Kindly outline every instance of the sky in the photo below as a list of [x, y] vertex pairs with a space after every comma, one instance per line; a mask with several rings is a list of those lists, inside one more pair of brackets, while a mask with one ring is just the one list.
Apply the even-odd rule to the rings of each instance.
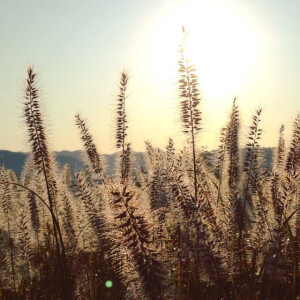
[[189, 33], [189, 54], [197, 69], [202, 100], [200, 106], [203, 118], [203, 129], [198, 138], [198, 147], [217, 148], [220, 129], [224, 126], [234, 97], [236, 97], [241, 111], [242, 127], [241, 146], [245, 142], [252, 115], [258, 107], [262, 107], [263, 146], [276, 146], [280, 124], [285, 124], [287, 139], [291, 133], [293, 120], [300, 111], [300, 90], [298, 86], [300, 81], [300, 2], [295, 0], [253, 0], [249, 1], [227, 0], [194, 1], [190, 0], [128, 0], [124, 1], [80, 0], [0, 0], [0, 149], [16, 151], [29, 151], [22, 101], [27, 66], [32, 64], [39, 76], [39, 86], [42, 93], [41, 102], [51, 149], [58, 150], [73, 150], [82, 149], [79, 133], [75, 126], [74, 115], [78, 112], [85, 118], [100, 152], [105, 153], [115, 153], [115, 106], [120, 74], [124, 69], [130, 73], [128, 88], [127, 113], [129, 121], [128, 139], [134, 151], [144, 151], [144, 140], [149, 140], [155, 147], [165, 147], [169, 137], [173, 138], [178, 148], [184, 145], [185, 139], [181, 132], [178, 95], [176, 83], [177, 77], [178, 46], [182, 37], [181, 28], [183, 24]]

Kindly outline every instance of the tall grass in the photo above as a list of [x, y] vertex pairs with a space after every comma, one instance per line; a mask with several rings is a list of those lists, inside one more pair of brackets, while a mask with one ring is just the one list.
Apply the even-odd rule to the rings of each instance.
[[260, 146], [260, 140], [263, 133], [261, 126], [262, 110], [258, 108], [252, 119], [246, 145], [240, 144], [240, 131], [241, 123], [238, 100], [234, 98], [228, 120], [221, 130], [220, 145], [214, 153], [214, 161], [208, 161], [200, 146], [200, 133], [202, 120], [200, 106], [202, 100], [195, 67], [191, 59], [186, 57], [185, 44], [188, 34], [183, 27], [183, 40], [179, 47], [178, 96], [183, 133], [187, 141], [187, 147], [178, 149], [170, 137], [164, 149], [154, 148], [150, 142], [146, 142], [146, 152], [147, 168], [132, 169], [131, 148], [127, 135], [128, 123], [126, 102], [128, 98], [127, 88], [129, 77], [125, 71], [120, 74], [119, 92], [116, 98], [116, 110], [115, 145], [120, 154], [120, 162], [117, 174], [113, 177], [106, 176], [105, 163], [85, 122], [80, 115], [76, 115], [75, 120], [83, 145], [87, 165], [86, 169], [79, 170], [73, 179], [68, 164], [60, 171], [50, 150], [39, 99], [40, 92], [36, 83], [36, 75], [32, 67], [28, 68], [24, 96], [24, 116], [31, 150], [19, 179], [11, 170], [0, 168], [0, 294], [2, 299], [238, 299], [296, 299], [300, 296], [299, 275], [300, 211], [299, 203], [300, 139], [300, 117], [296, 116], [290, 145], [284, 140], [284, 126], [280, 128], [278, 146], [274, 153], [272, 170], [264, 169], [264, 154]]

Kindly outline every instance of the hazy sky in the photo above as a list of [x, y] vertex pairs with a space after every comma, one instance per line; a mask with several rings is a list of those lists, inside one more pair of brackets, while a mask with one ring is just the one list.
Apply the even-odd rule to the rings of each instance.
[[191, 53], [199, 73], [199, 86], [202, 91], [203, 131], [199, 137], [199, 145], [216, 147], [220, 129], [224, 124], [234, 96], [238, 97], [243, 123], [243, 143], [246, 135], [251, 116], [258, 106], [263, 107], [262, 124], [264, 130], [263, 145], [272, 146], [277, 145], [277, 133], [282, 122], [286, 125], [288, 136], [294, 118], [300, 110], [300, 59], [300, 0], [295, 0], [185, 1], [141, 0], [114, 1], [70, 0], [0, 0], [0, 129], [0, 149], [19, 151], [29, 151], [22, 114], [22, 92], [28, 64], [32, 64], [39, 72], [39, 84], [43, 93], [42, 102], [48, 129], [51, 148], [57, 150], [73, 150], [82, 148], [78, 132], [74, 125], [74, 115], [79, 112], [86, 119], [101, 153], [114, 152], [114, 107], [120, 73], [124, 68], [130, 72], [128, 107], [129, 127], [129, 139], [134, 150], [140, 151], [144, 149], [144, 140], [149, 140], [156, 146], [164, 146], [171, 135], [178, 145], [183, 141], [180, 124], [176, 86], [178, 47], [181, 35], [181, 24], [190, 30]]

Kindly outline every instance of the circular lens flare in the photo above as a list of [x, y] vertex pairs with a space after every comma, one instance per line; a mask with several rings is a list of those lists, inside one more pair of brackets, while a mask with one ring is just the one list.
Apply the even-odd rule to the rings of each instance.
[[113, 284], [114, 283], [110, 280], [107, 280], [105, 283], [106, 288], [112, 288]]

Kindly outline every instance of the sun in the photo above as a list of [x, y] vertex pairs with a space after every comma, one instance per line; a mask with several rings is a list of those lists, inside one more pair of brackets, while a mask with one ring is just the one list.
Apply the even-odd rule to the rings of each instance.
[[247, 79], [254, 64], [260, 45], [256, 27], [243, 14], [233, 7], [223, 2], [209, 1], [186, 1], [175, 5], [165, 7], [154, 20], [156, 26], [152, 30], [151, 64], [160, 80], [168, 80], [172, 74], [176, 73], [176, 63], [178, 59], [177, 47], [182, 37], [181, 26], [183, 25], [189, 33], [186, 50], [192, 60], [196, 66], [199, 77], [199, 82], [201, 90], [206, 94], [213, 96], [218, 96], [230, 93], [233, 95], [236, 94]]

